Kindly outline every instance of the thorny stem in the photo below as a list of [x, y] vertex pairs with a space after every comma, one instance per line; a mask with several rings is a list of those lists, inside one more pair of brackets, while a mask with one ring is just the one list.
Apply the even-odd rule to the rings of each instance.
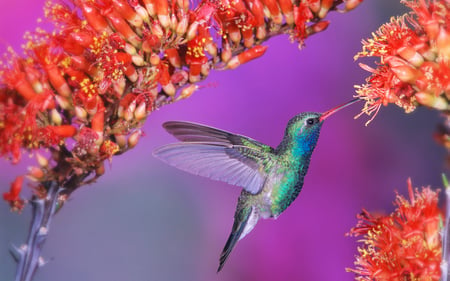
[[442, 177], [445, 188], [446, 202], [446, 211], [445, 216], [444, 227], [442, 231], [442, 251], [441, 274], [441, 280], [444, 281], [450, 280], [449, 272], [448, 268], [449, 264], [448, 260], [450, 256], [449, 250], [450, 251], [450, 213], [450, 186], [446, 176], [443, 173]]
[[32, 281], [34, 275], [37, 269], [45, 264], [45, 260], [41, 257], [41, 251], [47, 237], [52, 219], [55, 214], [62, 206], [66, 198], [78, 187], [96, 180], [95, 176], [85, 181], [91, 174], [90, 172], [81, 173], [76, 173], [70, 164], [64, 160], [71, 155], [65, 146], [61, 146], [53, 151], [56, 159], [60, 159], [58, 163], [52, 170], [52, 173], [65, 177], [57, 179], [44, 181], [41, 184], [43, 194], [35, 194], [30, 202], [32, 205], [32, 219], [26, 244], [21, 245], [19, 248], [15, 247], [11, 250], [11, 254], [18, 264], [15, 281]]
[[41, 251], [44, 243], [47, 237], [51, 221], [57, 208], [58, 196], [62, 188], [54, 181], [43, 183], [47, 191], [47, 196], [42, 199], [36, 198], [31, 201], [32, 205], [32, 220], [29, 232], [27, 243], [23, 245], [19, 248], [15, 247], [11, 252], [18, 263], [15, 281], [31, 281], [38, 267], [42, 266], [45, 262], [41, 256]]

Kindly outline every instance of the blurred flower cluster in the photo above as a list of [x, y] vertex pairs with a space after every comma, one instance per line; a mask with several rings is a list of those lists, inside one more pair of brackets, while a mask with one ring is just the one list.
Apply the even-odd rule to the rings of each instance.
[[[402, 0], [403, 4], [410, 8], [412, 12], [396, 17], [392, 17], [389, 23], [382, 25], [377, 31], [372, 34], [372, 38], [363, 41], [363, 49], [354, 58], [358, 59], [364, 57], [379, 57], [375, 68], [360, 63], [361, 67], [371, 73], [365, 84], [357, 87], [357, 97], [364, 99], [366, 103], [362, 113], [375, 116], [382, 105], [393, 103], [403, 108], [407, 113], [413, 111], [419, 104], [442, 111], [448, 111], [448, 100], [450, 93], [450, 2], [433, 0]], [[450, 147], [448, 134], [444, 137], [447, 147]]]
[[[382, 105], [395, 104], [403, 109], [407, 113], [414, 111], [417, 106], [426, 106], [442, 113], [443, 119], [434, 138], [450, 152], [450, 116], [449, 112], [450, 82], [450, 1], [426, 0], [401, 0], [411, 11], [401, 16], [394, 17], [372, 34], [372, 38], [362, 41], [363, 48], [354, 58], [377, 57], [376, 68], [360, 63], [361, 67], [370, 73], [365, 84], [356, 86], [356, 96], [366, 101], [363, 110], [357, 117], [363, 114], [373, 115], [366, 124], [373, 120]], [[449, 254], [448, 243], [450, 233], [448, 233], [450, 210], [449, 206], [450, 194], [446, 195], [447, 205], [445, 220], [438, 206], [438, 195], [428, 187], [414, 191], [408, 179], [409, 201], [398, 194], [395, 202], [396, 210], [389, 216], [373, 215], [365, 210], [358, 216], [359, 221], [356, 227], [351, 230], [350, 235], [364, 237], [359, 241], [364, 244], [359, 247], [354, 269], [347, 270], [356, 274], [356, 280], [448, 280], [448, 262]], [[450, 153], [447, 153], [449, 165]], [[444, 184], [448, 185], [445, 177]]]
[[397, 208], [389, 215], [373, 215], [365, 210], [358, 216], [359, 220], [357, 226], [350, 231], [349, 235], [356, 236], [362, 236], [362, 246], [358, 247], [359, 254], [356, 258], [355, 264], [356, 268], [347, 270], [356, 274], [356, 280], [399, 280], [440, 280], [441, 272], [440, 268], [442, 251], [440, 232], [442, 219], [441, 212], [438, 206], [438, 193], [427, 187], [423, 187], [420, 192], [412, 187], [410, 178], [408, 182], [409, 200], [398, 194], [394, 203]]
[[[207, 77], [212, 69], [233, 69], [264, 54], [267, 47], [260, 44], [271, 37], [280, 34], [287, 34], [301, 46], [309, 35], [325, 30], [329, 22], [323, 19], [331, 10], [350, 11], [363, 0], [201, 0], [195, 3], [188, 0], [72, 0], [67, 3], [47, 2], [44, 17], [56, 27], [51, 33], [40, 28], [27, 34], [23, 57], [10, 49], [0, 71], [0, 155], [17, 164], [24, 150], [34, 153], [38, 165], [30, 167], [27, 177], [37, 183], [34, 187], [36, 197], [44, 199], [47, 185], [42, 183], [56, 182], [63, 189], [59, 194], [59, 205], [79, 186], [91, 182], [104, 173], [104, 161], [135, 147], [143, 133], [141, 128], [147, 116], [154, 110], [162, 106], [188, 97], [200, 87], [198, 83]], [[3, 196], [14, 210], [22, 210], [25, 201], [19, 197], [23, 177], [18, 177]]]

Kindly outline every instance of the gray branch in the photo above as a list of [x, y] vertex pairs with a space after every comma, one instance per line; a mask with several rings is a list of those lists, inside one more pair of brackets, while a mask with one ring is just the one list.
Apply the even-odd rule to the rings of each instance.
[[56, 182], [52, 181], [43, 183], [47, 191], [47, 195], [44, 199], [33, 198], [31, 202], [32, 206], [32, 220], [29, 232], [27, 243], [20, 246], [19, 248], [15, 247], [11, 251], [13, 257], [18, 263], [15, 281], [31, 281], [38, 267], [39, 267], [45, 264], [44, 260], [41, 255], [41, 251], [49, 230], [50, 224], [57, 207], [59, 192], [62, 190]]

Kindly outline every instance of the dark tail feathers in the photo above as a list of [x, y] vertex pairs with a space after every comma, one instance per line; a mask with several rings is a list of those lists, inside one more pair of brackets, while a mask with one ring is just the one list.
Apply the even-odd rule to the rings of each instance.
[[241, 235], [246, 226], [250, 216], [252, 212], [252, 208], [244, 208], [236, 213], [235, 216], [233, 225], [231, 233], [224, 247], [220, 256], [220, 263], [217, 272], [220, 272], [224, 265], [227, 259], [237, 242], [238, 242]]

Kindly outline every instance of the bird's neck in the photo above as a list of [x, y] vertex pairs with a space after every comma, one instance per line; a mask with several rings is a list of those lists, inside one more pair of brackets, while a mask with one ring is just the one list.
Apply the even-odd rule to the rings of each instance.
[[276, 149], [276, 153], [286, 159], [289, 159], [294, 162], [299, 161], [304, 161], [305, 159], [309, 159], [316, 145], [317, 140], [313, 138], [306, 139], [308, 138], [302, 136], [294, 138], [291, 136], [285, 136], [280, 144]]

